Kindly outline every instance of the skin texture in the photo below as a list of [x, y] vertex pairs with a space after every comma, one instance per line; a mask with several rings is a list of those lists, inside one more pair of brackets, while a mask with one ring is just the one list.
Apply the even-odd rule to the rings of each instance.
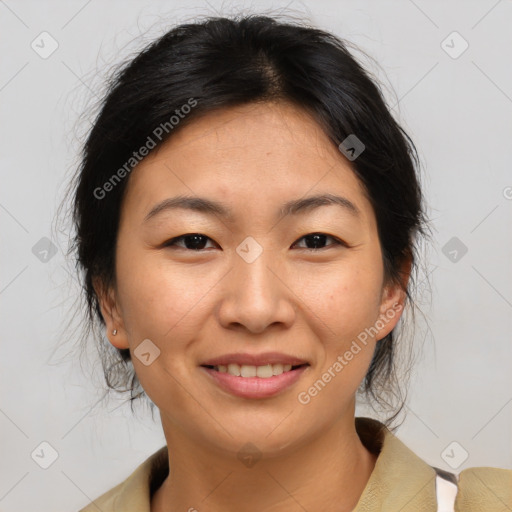
[[[402, 287], [385, 283], [381, 250], [374, 211], [349, 163], [310, 116], [289, 103], [260, 103], [224, 109], [207, 115], [176, 132], [167, 143], [149, 155], [132, 171], [122, 206], [116, 253], [116, 286], [104, 292], [99, 282], [96, 287], [111, 344], [119, 348], [131, 348], [135, 370], [145, 391], [159, 409], [170, 456], [170, 474], [152, 499], [152, 512], [196, 509], [202, 511], [348, 511], [354, 509], [377, 460], [362, 444], [354, 428], [355, 394], [367, 371], [377, 342], [389, 333], [401, 317], [399, 312], [385, 322], [345, 367], [306, 405], [299, 403], [298, 394], [312, 386], [361, 333], [405, 300]], [[221, 390], [199, 366], [207, 359], [231, 352], [259, 352], [276, 351], [300, 357], [311, 364], [296, 384], [270, 399], [244, 399]], [[157, 202], [179, 194], [196, 195], [223, 202], [233, 210], [233, 220], [185, 210], [166, 211], [144, 223], [144, 217]], [[338, 194], [352, 201], [360, 211], [359, 218], [337, 206], [328, 206], [275, 220], [283, 202], [319, 193]], [[144, 339], [149, 339], [161, 350], [159, 357], [147, 367], [132, 352]], [[254, 237], [264, 252], [249, 264], [235, 250], [247, 236]], [[191, 233], [205, 234], [200, 252], [192, 250], [183, 240], [172, 247], [162, 246], [169, 239]], [[249, 441], [262, 453], [262, 458], [250, 468], [241, 463], [236, 454]], [[303, 236], [321, 232], [344, 241], [350, 246], [337, 245], [328, 236], [317, 247]]]

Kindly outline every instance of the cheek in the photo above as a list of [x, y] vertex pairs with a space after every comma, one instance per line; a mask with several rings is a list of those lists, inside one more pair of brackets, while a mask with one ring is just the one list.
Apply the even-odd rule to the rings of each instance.
[[374, 322], [379, 312], [381, 293], [381, 274], [377, 265], [373, 262], [358, 261], [340, 263], [337, 269], [326, 268], [324, 272], [319, 272], [307, 279], [301, 292], [304, 299], [313, 310], [333, 331], [344, 338]]
[[[123, 319], [128, 335], [134, 369], [143, 388], [152, 401], [165, 409], [168, 403], [187, 411], [188, 402], [179, 383], [187, 380], [190, 369], [184, 365], [184, 358], [188, 345], [197, 335], [198, 316], [204, 311], [205, 300], [201, 301], [213, 285], [212, 277], [204, 279], [191, 269], [186, 272], [184, 266], [180, 268], [153, 255], [141, 252], [138, 258], [133, 251], [130, 258], [119, 257], [118, 277]], [[148, 338], [158, 348], [159, 354], [151, 364], [147, 365], [137, 358], [136, 350], [140, 343]]]
[[137, 344], [139, 339], [150, 338], [162, 343], [169, 337], [176, 339], [176, 332], [180, 332], [180, 337], [186, 337], [187, 325], [191, 324], [190, 319], [201, 313], [205, 306], [204, 297], [219, 279], [210, 269], [172, 264], [156, 254], [143, 253], [137, 257], [133, 251], [130, 258], [118, 257], [118, 279], [123, 319], [130, 338], [130, 344]]
[[314, 314], [309, 316], [315, 326], [316, 335], [321, 341], [323, 350], [319, 352], [318, 366], [305, 389], [301, 399], [310, 398], [313, 402], [313, 397], [318, 396], [311, 410], [318, 410], [318, 414], [325, 414], [326, 403], [337, 404], [332, 410], [333, 414], [349, 403], [365, 376], [374, 353], [375, 343], [372, 339], [370, 328], [378, 317], [380, 301], [380, 275], [378, 271], [367, 271], [346, 265], [337, 274], [337, 278], [324, 279], [319, 275], [309, 283], [315, 283], [314, 292], [309, 287], [309, 296], [304, 292], [316, 306], [311, 308]]

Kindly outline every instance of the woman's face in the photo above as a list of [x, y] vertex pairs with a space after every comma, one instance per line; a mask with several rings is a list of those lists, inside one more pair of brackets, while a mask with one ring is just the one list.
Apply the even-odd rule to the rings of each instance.
[[[164, 428], [201, 445], [236, 452], [249, 440], [270, 455], [312, 440], [339, 422], [353, 422], [354, 395], [367, 371], [378, 339], [389, 333], [399, 319], [403, 295], [399, 287], [385, 287], [381, 251], [374, 212], [348, 161], [308, 115], [287, 103], [250, 104], [211, 113], [178, 131], [162, 148], [146, 157], [131, 173], [123, 203], [116, 249], [116, 289], [100, 297], [111, 343], [120, 348], [130, 348], [136, 373], [145, 391], [159, 408]], [[178, 197], [198, 197], [219, 205], [218, 209], [190, 202], [188, 207], [164, 207], [162, 202]], [[230, 375], [202, 365], [235, 365], [243, 362], [242, 375], [262, 375], [249, 377]], [[306, 366], [265, 379], [264, 375], [279, 373], [290, 358]], [[343, 198], [338, 202], [306, 200], [326, 194]], [[303, 207], [282, 208], [291, 201]], [[115, 328], [117, 337], [109, 334]]]

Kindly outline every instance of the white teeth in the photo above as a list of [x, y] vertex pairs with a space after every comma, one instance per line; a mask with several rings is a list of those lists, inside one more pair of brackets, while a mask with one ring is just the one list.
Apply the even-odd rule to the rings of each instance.
[[256, 367], [256, 376], [262, 378], [268, 378], [273, 376], [273, 370], [272, 365], [268, 364], [270, 365], [260, 366]]
[[231, 364], [227, 365], [219, 365], [214, 368], [221, 373], [228, 373], [235, 376], [248, 377], [268, 378], [279, 375], [283, 373], [291, 370], [292, 366], [291, 364], [275, 364], [273, 365], [269, 364], [262, 366], [246, 365]]
[[243, 377], [256, 377], [257, 373], [257, 368], [256, 366], [242, 365], [240, 367], [240, 375]]
[[276, 365], [272, 365], [272, 369], [273, 375], [280, 375], [284, 370], [284, 366], [281, 364], [274, 364]]
[[227, 373], [232, 374], [230, 375], [240, 376], [240, 366], [237, 364], [229, 364], [227, 367]]

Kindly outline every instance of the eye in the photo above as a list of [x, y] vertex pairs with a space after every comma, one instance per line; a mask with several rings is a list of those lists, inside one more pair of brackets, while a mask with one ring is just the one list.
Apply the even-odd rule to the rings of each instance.
[[[342, 246], [349, 247], [346, 243], [330, 235], [322, 233], [312, 233], [307, 235], [298, 240], [307, 240], [311, 243], [309, 244], [315, 246], [312, 248], [307, 247], [304, 249], [311, 251], [316, 251], [323, 248], [319, 247], [317, 246], [322, 246], [324, 243], [326, 238], [329, 238], [335, 242], [330, 246]], [[329, 246], [325, 247], [329, 249]]]
[[[187, 234], [176, 237], [165, 242], [163, 246], [166, 247], [170, 247], [174, 246], [184, 248], [189, 250], [200, 251], [204, 248], [206, 240], [212, 240], [205, 235], [197, 233], [193, 233], [191, 234]], [[185, 247], [176, 245], [180, 241], [184, 241]]]
[[[213, 241], [205, 235], [198, 233], [192, 233], [179, 236], [171, 239], [164, 243], [162, 247], [180, 247], [189, 250], [198, 251], [202, 251], [207, 243], [207, 241]], [[346, 243], [330, 235], [319, 233], [312, 233], [302, 237], [300, 240], [305, 240], [309, 243], [305, 245], [313, 245], [313, 247], [301, 247], [307, 250], [315, 252], [330, 247], [320, 247], [325, 245], [325, 241], [330, 238], [335, 243], [329, 244], [332, 246], [342, 246], [349, 247]], [[178, 245], [178, 242], [183, 242], [184, 245]]]

